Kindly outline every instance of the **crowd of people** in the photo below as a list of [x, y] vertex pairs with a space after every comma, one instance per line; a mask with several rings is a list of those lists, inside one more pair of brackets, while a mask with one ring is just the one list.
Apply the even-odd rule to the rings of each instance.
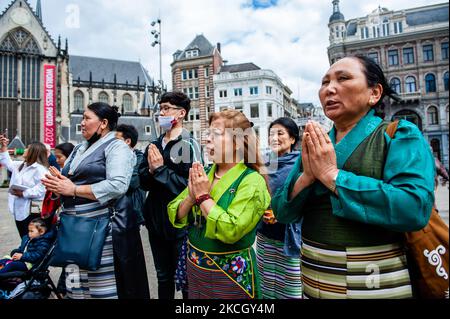
[[[74, 216], [80, 221], [109, 216], [112, 226], [106, 230], [97, 269], [79, 269], [79, 285], [68, 285], [65, 273], [70, 263], [63, 269], [58, 287], [61, 294], [74, 299], [108, 298], [131, 299], [149, 299], [150, 295], [140, 228], [143, 224], [147, 228], [158, 284], [158, 298], [173, 299], [177, 288], [185, 299], [228, 299], [375, 298], [412, 298], [413, 290], [402, 238], [403, 232], [419, 230], [427, 224], [434, 201], [435, 161], [426, 140], [414, 124], [400, 119], [394, 137], [385, 133], [389, 123], [377, 116], [375, 111], [386, 96], [397, 99], [379, 66], [367, 57], [354, 56], [341, 59], [332, 65], [323, 77], [319, 97], [325, 114], [334, 124], [329, 133], [317, 122], [309, 121], [301, 137], [297, 124], [292, 119], [284, 117], [276, 119], [269, 126], [270, 155], [264, 159], [259, 152], [259, 143], [251, 121], [241, 112], [230, 109], [210, 114], [203, 153], [200, 145], [183, 126], [191, 108], [189, 98], [181, 92], [166, 92], [160, 99], [159, 126], [165, 132], [147, 146], [144, 153], [135, 148], [139, 134], [133, 126], [118, 124], [119, 110], [105, 103], [93, 103], [86, 107], [80, 127], [84, 141], [76, 146], [66, 143], [55, 147], [56, 165], [49, 166], [49, 153], [42, 143], [29, 144], [23, 161], [12, 161], [7, 151], [8, 139], [0, 135], [0, 162], [12, 172], [8, 202], [22, 240], [21, 247], [0, 261], [0, 272], [12, 269], [30, 269], [59, 230], [55, 227], [59, 214]], [[32, 200], [44, 200], [42, 220], [33, 218], [30, 210]], [[374, 266], [380, 274], [379, 286], [366, 284]]]

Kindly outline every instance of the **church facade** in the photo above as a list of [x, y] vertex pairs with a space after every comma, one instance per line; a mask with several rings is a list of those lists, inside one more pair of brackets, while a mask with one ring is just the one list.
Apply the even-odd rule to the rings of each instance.
[[62, 45], [60, 37], [56, 42], [45, 28], [42, 19], [40, 1], [37, 2], [35, 11], [26, 0], [13, 0], [0, 15], [0, 132], [7, 130], [10, 140], [17, 136], [26, 145], [34, 141], [40, 141], [48, 144], [52, 147], [63, 142], [80, 143], [82, 139], [80, 125], [84, 108], [90, 103], [99, 101], [118, 106], [122, 115], [118, 123], [133, 124], [139, 131], [141, 148], [157, 135], [153, 118], [153, 109], [156, 99], [156, 91], [153, 80], [140, 62], [107, 59], [70, 55], [67, 40]]

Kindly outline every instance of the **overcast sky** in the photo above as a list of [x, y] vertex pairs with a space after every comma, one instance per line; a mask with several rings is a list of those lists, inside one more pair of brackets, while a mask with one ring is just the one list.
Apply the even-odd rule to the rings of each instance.
[[[252, 62], [264, 69], [272, 69], [291, 88], [294, 97], [303, 102], [312, 102], [319, 105], [317, 94], [321, 78], [329, 66], [326, 49], [329, 43], [327, 23], [332, 11], [332, 0], [135, 0], [41, 0], [44, 25], [56, 42], [58, 35], [69, 39], [69, 54], [128, 60], [140, 60], [152, 77], [159, 79], [158, 47], [151, 48], [152, 39], [150, 22], [160, 17], [162, 21], [163, 80], [171, 87], [171, 71], [172, 54], [178, 49], [183, 49], [199, 34], [203, 34], [213, 45], [220, 41], [222, 45], [222, 56], [230, 64]], [[430, 0], [380, 0], [376, 1], [340, 0], [340, 8], [346, 20], [364, 16], [379, 6], [394, 10], [446, 2]], [[0, 13], [9, 4], [11, 0], [0, 0]], [[37, 0], [28, 0], [34, 9]]]

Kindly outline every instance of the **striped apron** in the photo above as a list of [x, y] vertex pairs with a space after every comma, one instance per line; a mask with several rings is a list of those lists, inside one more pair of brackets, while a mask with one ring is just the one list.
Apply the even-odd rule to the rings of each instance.
[[[66, 276], [67, 298], [72, 299], [117, 299], [117, 291], [114, 266], [112, 239], [111, 229], [105, 241], [102, 253], [100, 267], [95, 271], [88, 271], [69, 265], [66, 268]], [[97, 202], [87, 204], [77, 205], [73, 208], [65, 209], [63, 213], [70, 214], [74, 214], [78, 216], [89, 217], [99, 216], [109, 214], [108, 206], [101, 205]]]
[[257, 261], [260, 278], [262, 297], [264, 299], [302, 299], [301, 269], [300, 266], [300, 256], [297, 258], [287, 256], [284, 252], [284, 243], [280, 241], [269, 238], [258, 232], [257, 235]]
[[301, 262], [302, 268], [303, 296], [306, 299], [320, 298], [325, 299], [383, 299], [412, 298], [412, 288], [404, 248], [399, 244], [391, 244], [367, 247], [334, 247], [313, 242], [303, 238]]

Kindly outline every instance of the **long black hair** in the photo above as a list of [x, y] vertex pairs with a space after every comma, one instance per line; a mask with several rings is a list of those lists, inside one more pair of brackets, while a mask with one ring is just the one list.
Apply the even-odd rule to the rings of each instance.
[[291, 150], [292, 152], [295, 148], [300, 139], [299, 133], [299, 129], [297, 125], [293, 119], [286, 117], [281, 117], [277, 119], [270, 123], [269, 128], [269, 133], [273, 126], [277, 124], [283, 126], [287, 131], [290, 137], [294, 138], [295, 139], [295, 143], [291, 145]]
[[87, 106], [87, 108], [93, 112], [98, 116], [100, 120], [104, 120], [104, 119], [108, 120], [108, 126], [110, 130], [111, 131], [115, 130], [116, 126], [117, 128], [117, 123], [120, 116], [120, 114], [118, 111], [118, 107], [116, 106], [110, 106], [109, 104], [101, 102], [96, 102]]

